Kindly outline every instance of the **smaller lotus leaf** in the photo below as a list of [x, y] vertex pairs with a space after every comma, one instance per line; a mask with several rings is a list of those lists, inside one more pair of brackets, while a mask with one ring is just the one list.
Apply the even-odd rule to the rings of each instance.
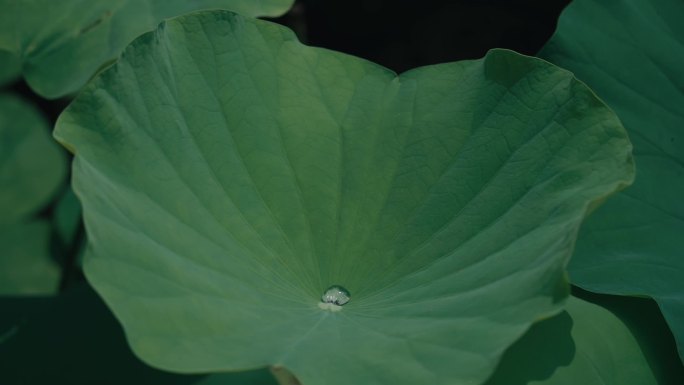
[[[640, 313], [638, 317], [645, 320], [635, 325], [635, 312], [620, 311], [616, 312], [571, 296], [564, 312], [550, 319], [537, 323], [505, 353], [500, 365], [486, 385], [562, 385], [587, 384], [653, 385], [680, 384], [684, 379], [684, 371], [677, 357], [677, 352], [670, 333], [656, 306], [648, 307], [636, 301], [647, 301], [643, 299], [634, 299], [626, 305]], [[649, 328], [664, 326], [659, 330], [649, 330]], [[658, 317], [647, 317], [654, 314]]]
[[4, 50], [0, 50], [0, 86], [3, 86], [13, 81], [19, 77], [21, 73], [21, 66], [18, 57], [12, 53]]
[[638, 177], [634, 185], [617, 195], [590, 217], [580, 233], [577, 248], [569, 267], [570, 275], [574, 284], [595, 292], [628, 295], [648, 295], [658, 302], [678, 342], [680, 357], [684, 360], [684, 203], [684, 69], [684, 2], [680, 0], [575, 0], [561, 15], [557, 30], [540, 54], [548, 60], [571, 70], [582, 80], [588, 83], [619, 116], [633, 141]]
[[484, 59], [420, 68], [398, 76], [385, 68], [348, 55], [302, 45], [289, 30], [275, 24], [217, 11], [184, 16], [163, 23], [156, 32], [144, 35], [127, 48], [120, 61], [91, 83], [59, 118], [55, 136], [76, 153], [73, 187], [82, 200], [90, 247], [85, 263], [86, 275], [123, 323], [133, 350], [151, 365], [182, 372], [237, 370], [274, 365], [289, 369], [304, 384], [470, 384], [483, 382], [494, 369], [502, 352], [535, 321], [559, 312], [568, 293], [564, 270], [579, 226], [589, 206], [632, 181], [633, 173], [630, 142], [615, 115], [571, 74], [544, 61], [505, 50], [492, 50]]
[[66, 157], [63, 150], [50, 136], [47, 122], [33, 106], [15, 96], [8, 94], [0, 94], [0, 225], [14, 223], [41, 209], [55, 193], [66, 177]]
[[55, 294], [58, 288], [61, 272], [59, 265], [51, 259], [49, 244], [50, 240], [50, 226], [48, 222], [41, 220], [25, 223], [16, 223], [12, 225], [0, 226], [0, 296], [33, 295], [48, 295]]
[[114, 60], [135, 37], [154, 28], [158, 23], [167, 18], [203, 9], [228, 9], [249, 16], [279, 16], [290, 8], [294, 0], [75, 0], [0, 0], [0, 50], [7, 50], [19, 57], [25, 79], [34, 91], [44, 97], [52, 99], [75, 93], [104, 65]]

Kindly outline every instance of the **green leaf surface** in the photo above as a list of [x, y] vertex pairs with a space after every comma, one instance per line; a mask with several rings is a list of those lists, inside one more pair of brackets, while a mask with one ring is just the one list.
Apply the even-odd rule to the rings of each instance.
[[102, 66], [116, 59], [125, 46], [142, 33], [152, 30], [164, 19], [203, 9], [227, 9], [249, 16], [278, 16], [287, 11], [295, 0], [77, 0], [0, 0], [0, 48], [12, 52], [20, 58], [25, 79], [34, 91], [44, 97], [52, 99], [77, 92]]
[[[656, 306], [649, 306], [645, 299], [631, 298], [625, 303], [617, 299], [610, 310], [575, 297], [571, 297], [564, 312], [550, 319], [537, 323], [507, 351], [495, 373], [486, 385], [644, 385], [676, 385], [684, 382], [684, 369], [679, 361], [672, 337]], [[603, 297], [601, 302], [607, 302]]]
[[10, 225], [0, 226], [0, 296], [15, 295], [50, 295], [56, 293], [59, 283], [61, 270], [58, 264], [51, 259], [49, 244], [50, 244], [50, 224], [41, 220], [27, 223], [17, 223]]
[[11, 94], [0, 94], [0, 226], [18, 221], [42, 208], [55, 193], [66, 177], [66, 158], [63, 150], [50, 136], [48, 124], [35, 107]]
[[[73, 187], [83, 204], [90, 245], [84, 268], [88, 278], [122, 322], [133, 350], [150, 365], [181, 372], [205, 372], [281, 365], [293, 372], [303, 384], [468, 384], [482, 382], [491, 374], [502, 352], [536, 320], [559, 312], [568, 293], [564, 270], [586, 207], [632, 181], [631, 147], [617, 118], [569, 73], [540, 60], [497, 49], [483, 59], [421, 68], [399, 75], [372, 63], [336, 52], [303, 46], [289, 30], [268, 22], [246, 19], [228, 12], [207, 12], [176, 18], [134, 41], [118, 62], [89, 85], [59, 118], [54, 135], [75, 152]], [[322, 293], [332, 285], [341, 285], [352, 294], [345, 307], [319, 306]]]
[[0, 50], [0, 87], [4, 86], [9, 83], [13, 81], [19, 77], [21, 73], [21, 65], [19, 60], [17, 56], [10, 52], [2, 50]]
[[681, 244], [684, 230], [684, 70], [684, 2], [677, 0], [621, 0], [617, 1], [575, 0], [562, 14], [555, 34], [542, 51], [541, 56], [572, 71], [596, 91], [618, 115], [627, 129], [633, 142], [638, 177], [634, 185], [614, 198], [592, 215], [581, 231], [577, 248], [569, 267], [572, 282], [588, 290], [604, 293], [651, 296], [658, 302], [678, 342], [680, 356], [684, 358], [684, 249]]

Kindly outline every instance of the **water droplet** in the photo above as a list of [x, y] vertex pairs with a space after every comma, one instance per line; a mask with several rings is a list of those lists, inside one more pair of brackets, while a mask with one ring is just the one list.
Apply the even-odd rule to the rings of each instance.
[[323, 294], [321, 298], [321, 303], [318, 305], [323, 309], [334, 311], [337, 311], [341, 309], [341, 307], [350, 301], [351, 296], [349, 291], [343, 287], [338, 285], [333, 285], [326, 290]]

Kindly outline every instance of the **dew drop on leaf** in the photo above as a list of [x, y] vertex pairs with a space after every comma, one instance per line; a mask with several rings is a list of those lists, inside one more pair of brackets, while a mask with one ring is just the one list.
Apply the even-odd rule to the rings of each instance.
[[335, 305], [340, 306], [344, 305], [349, 302], [351, 296], [349, 291], [343, 287], [338, 285], [334, 285], [325, 290], [321, 298], [321, 302], [324, 304], [331, 304]]

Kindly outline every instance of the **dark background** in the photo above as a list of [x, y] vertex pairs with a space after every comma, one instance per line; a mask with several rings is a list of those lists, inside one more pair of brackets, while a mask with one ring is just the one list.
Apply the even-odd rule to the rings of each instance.
[[[507, 48], [529, 55], [535, 55], [554, 32], [559, 14], [571, 0], [298, 0], [290, 12], [282, 17], [271, 20], [292, 28], [304, 43], [347, 53], [378, 63], [399, 73], [420, 66], [469, 59], [481, 59], [490, 48]], [[10, 88], [39, 105], [53, 124], [59, 114], [68, 105], [68, 100], [46, 101], [35, 95], [21, 80]]]
[[528, 55], [535, 55], [553, 33], [558, 16], [570, 0], [343, 0], [300, 0], [289, 14], [277, 21], [292, 28], [305, 43], [348, 53], [376, 62], [398, 72], [420, 66], [452, 61], [481, 58], [491, 48], [509, 48]]

